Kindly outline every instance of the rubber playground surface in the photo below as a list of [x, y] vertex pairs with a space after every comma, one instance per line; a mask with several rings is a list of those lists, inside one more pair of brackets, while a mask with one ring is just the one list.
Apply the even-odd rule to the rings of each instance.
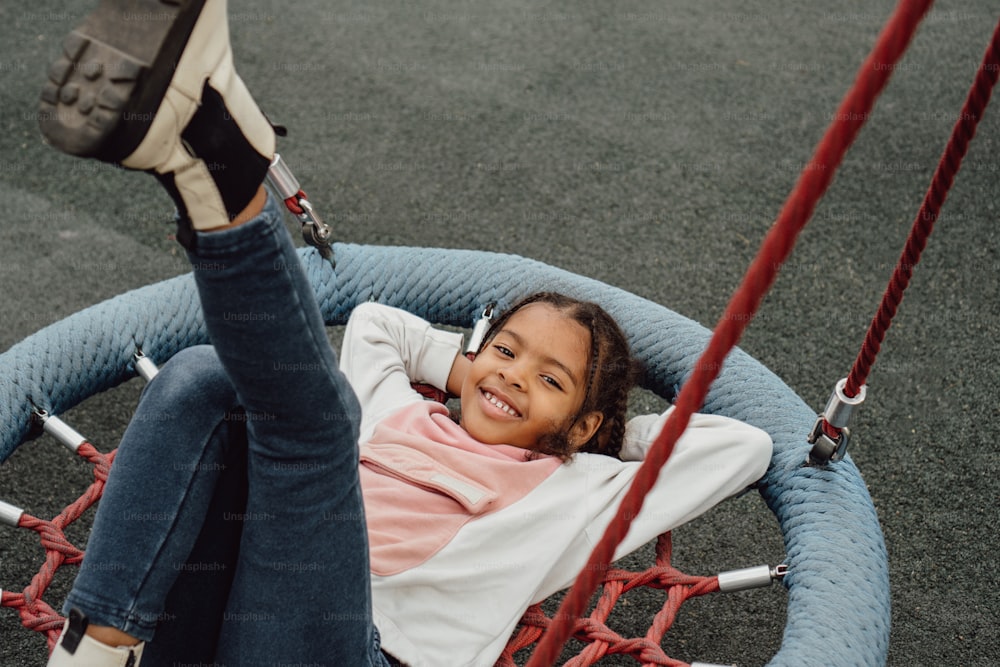
[[[891, 2], [775, 3], [711, 0], [531, 3], [437, 0], [421, 3], [304, 1], [282, 5], [250, 0], [231, 4], [231, 25], [238, 69], [272, 119], [290, 128], [278, 148], [340, 241], [369, 244], [469, 248], [525, 255], [623, 288], [713, 327], [892, 9]], [[854, 420], [850, 454], [863, 474], [881, 521], [889, 556], [892, 608], [889, 666], [1000, 664], [997, 512], [1000, 466], [993, 429], [1000, 418], [998, 194], [1000, 111], [989, 108], [869, 380], [867, 400]], [[940, 1], [921, 27], [741, 344], [818, 410], [851, 366], [998, 17], [995, 3]], [[44, 145], [37, 130], [36, 99], [63, 36], [88, 11], [89, 3], [38, 2], [0, 5], [0, 122], [0, 351], [51, 322], [125, 291], [188, 271], [169, 224], [172, 206], [153, 179], [65, 156]], [[669, 656], [684, 660], [747, 666], [765, 664], [781, 644], [787, 593], [777, 584], [769, 588], [688, 602], [663, 643]], [[773, 517], [756, 494], [747, 494], [674, 532], [675, 564], [692, 575], [780, 561], [785, 551]], [[47, 437], [26, 444], [0, 466], [0, 498], [49, 519], [86, 486], [90, 470]], [[141, 387], [136, 380], [84, 403], [66, 418], [105, 452], [115, 447]], [[26, 586], [44, 558], [32, 532], [0, 527], [0, 588], [13, 591]], [[0, 666], [44, 665], [46, 643], [5, 608], [0, 613]], [[614, 618], [620, 632], [642, 635], [657, 607], [654, 594], [633, 593]], [[45, 599], [58, 608], [73, 573], [62, 572]], [[649, 546], [625, 563], [643, 568], [652, 558]], [[69, 536], [83, 546], [89, 513]], [[653, 397], [639, 394], [635, 409], [658, 409]], [[599, 665], [637, 664], [630, 659], [608, 657]], [[831, 644], [829, 664], [841, 664]]]

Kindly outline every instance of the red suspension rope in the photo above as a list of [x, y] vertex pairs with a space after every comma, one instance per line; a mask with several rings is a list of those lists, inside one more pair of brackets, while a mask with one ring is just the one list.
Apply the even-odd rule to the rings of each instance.
[[790, 254], [795, 240], [832, 180], [833, 175], [870, 112], [878, 95], [884, 87], [933, 0], [901, 0], [860, 70], [810, 161], [806, 164], [800, 177], [714, 331], [707, 348], [696, 364], [692, 374], [679, 393], [674, 410], [651, 448], [619, 509], [574, 585], [562, 603], [553, 623], [529, 661], [527, 667], [542, 667], [553, 664], [602, 576], [608, 569], [616, 548], [626, 534], [646, 495], [694, 412], [701, 406], [712, 382], [720, 371], [724, 358], [735, 345], [775, 279], [779, 268]]
[[963, 160], [1000, 74], [1000, 22], [998, 22], [969, 92], [918, 212], [912, 224], [911, 231], [880, 304], [867, 332], [865, 339], [844, 386], [844, 393], [849, 397], [857, 396], [866, 380], [882, 342], [900, 303], [941, 209]]

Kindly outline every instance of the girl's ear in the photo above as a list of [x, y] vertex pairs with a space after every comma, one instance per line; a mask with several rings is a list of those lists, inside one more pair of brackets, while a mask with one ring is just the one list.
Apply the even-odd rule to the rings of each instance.
[[599, 429], [603, 421], [603, 414], [599, 411], [592, 411], [578, 418], [571, 428], [568, 435], [568, 439], [573, 451], [575, 452], [589, 441]]

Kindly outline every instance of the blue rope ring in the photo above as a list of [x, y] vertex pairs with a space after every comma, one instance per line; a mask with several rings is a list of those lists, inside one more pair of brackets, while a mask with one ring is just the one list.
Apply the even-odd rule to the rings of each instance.
[[[784, 581], [789, 594], [783, 645], [769, 665], [795, 667], [806, 665], [884, 665], [887, 659], [890, 613], [887, 555], [881, 530], [869, 493], [850, 457], [822, 469], [803, 465], [810, 447], [805, 440], [816, 414], [785, 384], [761, 364], [739, 349], [730, 354], [701, 411], [739, 419], [768, 431], [775, 443], [771, 465], [761, 484], [761, 495], [777, 518], [785, 541], [789, 572]], [[647, 365], [643, 385], [668, 399], [686, 378], [709, 340], [710, 331], [687, 318], [623, 290], [528, 259], [479, 251], [335, 245], [336, 269], [310, 248], [299, 251], [328, 325], [344, 324], [355, 305], [372, 300], [403, 308], [437, 324], [469, 326], [491, 302], [503, 309], [531, 293], [545, 288], [601, 303], [624, 326], [636, 357]], [[0, 462], [32, 434], [32, 411], [36, 407], [58, 416], [93, 395], [136, 376], [132, 356], [138, 347], [158, 365], [188, 346], [208, 342], [192, 277], [188, 274], [128, 292], [79, 312], [37, 332], [0, 355]]]

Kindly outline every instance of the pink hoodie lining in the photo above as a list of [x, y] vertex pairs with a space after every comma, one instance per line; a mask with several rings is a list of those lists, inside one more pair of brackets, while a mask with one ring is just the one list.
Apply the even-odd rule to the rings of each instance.
[[525, 496], [560, 466], [558, 457], [543, 456], [527, 461], [525, 449], [504, 445], [486, 445], [475, 440], [448, 416], [447, 409], [439, 403], [426, 401], [408, 405], [386, 418], [376, 426], [370, 441], [362, 445], [360, 473], [369, 537], [372, 572], [384, 576], [401, 573], [426, 561], [451, 541], [460, 528], [475, 517], [492, 513], [509, 506]]

